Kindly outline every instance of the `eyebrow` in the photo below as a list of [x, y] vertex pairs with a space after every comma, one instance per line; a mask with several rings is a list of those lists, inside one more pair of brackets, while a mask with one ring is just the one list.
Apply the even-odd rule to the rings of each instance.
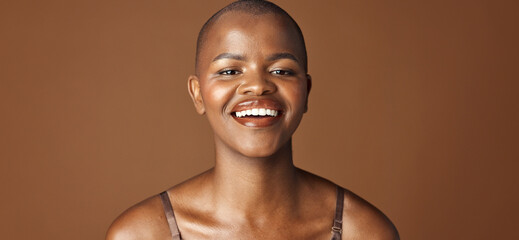
[[239, 54], [227, 53], [224, 53], [220, 54], [213, 59], [213, 62], [222, 59], [227, 59], [225, 58], [238, 60], [242, 61], [245, 60], [245, 57]]
[[270, 55], [267, 59], [269, 61], [273, 61], [281, 59], [290, 59], [295, 61], [299, 63], [299, 61], [293, 54], [285, 52], [281, 53], [278, 53]]
[[[299, 60], [293, 54], [285, 52], [281, 53], [276, 53], [271, 55], [266, 59], [269, 61], [275, 61], [281, 59], [290, 59], [295, 61], [299, 63]], [[225, 59], [233, 59], [241, 61], [247, 60], [246, 59], [243, 55], [231, 53], [221, 53], [212, 60], [213, 62], [218, 60]]]

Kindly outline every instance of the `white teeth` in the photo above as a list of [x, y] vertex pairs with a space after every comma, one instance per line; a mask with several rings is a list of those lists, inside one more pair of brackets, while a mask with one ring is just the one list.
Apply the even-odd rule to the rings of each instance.
[[278, 115], [278, 111], [277, 110], [261, 108], [253, 108], [255, 109], [250, 109], [241, 111], [239, 112], [235, 112], [236, 117], [240, 117], [253, 116], [268, 116], [275, 117]]

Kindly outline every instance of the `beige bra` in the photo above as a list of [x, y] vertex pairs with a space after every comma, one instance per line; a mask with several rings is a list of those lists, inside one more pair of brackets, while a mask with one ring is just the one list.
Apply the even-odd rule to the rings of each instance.
[[[343, 211], [344, 191], [343, 187], [337, 186], [337, 197], [335, 215], [332, 226], [331, 231], [332, 235], [331, 240], [340, 240], [342, 232], [342, 215]], [[171, 203], [169, 199], [169, 195], [167, 191], [165, 191], [159, 194], [163, 205], [165, 214], [170, 230], [173, 240], [181, 240], [181, 236], [176, 221]]]

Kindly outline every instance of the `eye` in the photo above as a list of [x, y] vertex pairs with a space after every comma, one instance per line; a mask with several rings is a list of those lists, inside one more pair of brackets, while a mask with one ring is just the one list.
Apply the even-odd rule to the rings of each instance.
[[240, 73], [238, 70], [233, 70], [229, 69], [227, 70], [223, 70], [217, 73], [220, 75], [236, 75]]
[[295, 74], [292, 71], [288, 70], [274, 70], [270, 72], [275, 75], [280, 75], [289, 76]]

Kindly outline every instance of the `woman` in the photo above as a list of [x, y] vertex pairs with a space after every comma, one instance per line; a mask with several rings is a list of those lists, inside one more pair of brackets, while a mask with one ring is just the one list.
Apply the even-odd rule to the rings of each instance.
[[203, 27], [198, 38], [195, 74], [188, 78], [188, 89], [198, 113], [206, 116], [214, 132], [215, 150], [215, 167], [156, 196], [150, 198], [129, 209], [116, 219], [108, 231], [107, 240], [130, 239], [398, 239], [398, 233], [390, 221], [378, 210], [363, 199], [331, 182], [295, 167], [292, 160], [291, 138], [307, 108], [307, 101], [311, 86], [311, 77], [307, 73], [306, 49], [301, 31], [293, 19], [284, 11], [270, 2], [249, 0], [232, 3], [212, 16]]

